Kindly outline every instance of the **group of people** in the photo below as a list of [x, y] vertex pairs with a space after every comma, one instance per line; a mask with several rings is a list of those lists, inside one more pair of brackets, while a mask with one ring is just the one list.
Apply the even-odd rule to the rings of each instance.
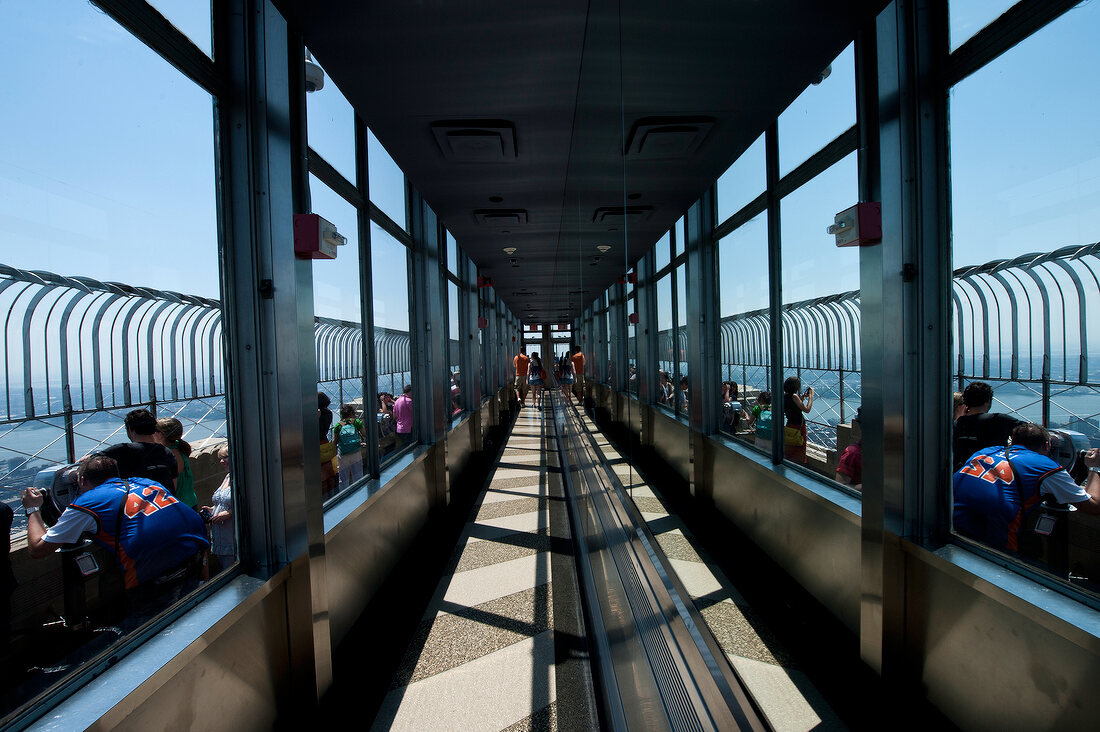
[[[335, 426], [330, 397], [322, 391], [318, 391], [318, 418], [320, 447], [322, 496], [327, 497], [352, 485], [363, 477], [363, 451], [367, 443], [366, 430], [358, 408], [352, 402], [340, 405], [339, 420]], [[377, 393], [376, 420], [378, 428], [380, 456], [399, 451], [412, 442], [413, 425], [412, 384], [404, 385], [401, 395], [395, 398], [388, 392]]]
[[1052, 458], [1053, 437], [1043, 426], [992, 411], [993, 391], [988, 384], [975, 380], [954, 397], [955, 417], [953, 435], [953, 525], [958, 532], [999, 550], [1034, 555], [1037, 539], [1035, 527], [1042, 503], [1071, 506], [1085, 514], [1100, 515], [1100, 451], [1093, 447], [1084, 453], [1084, 464], [1090, 469], [1083, 485], [1077, 484], [1066, 469]]
[[229, 566], [236, 559], [236, 535], [228, 447], [222, 447], [218, 456], [227, 474], [207, 505], [199, 506], [190, 461], [191, 447], [183, 438], [183, 425], [175, 418], [156, 419], [148, 409], [134, 409], [124, 417], [128, 441], [85, 456], [66, 477], [74, 482], [75, 496], [50, 526], [41, 514], [47, 496], [34, 486], [23, 491], [21, 499], [27, 518], [27, 550], [30, 558], [43, 558], [86, 537], [106, 549], [116, 565], [105, 569], [124, 589], [125, 611], [168, 597], [177, 597], [220, 568]]
[[[534, 408], [541, 408], [543, 395], [549, 377], [537, 351], [528, 356], [525, 347], [521, 346], [519, 352], [513, 359], [515, 376], [514, 389], [520, 408], [526, 407], [527, 394], [533, 393], [532, 401]], [[583, 399], [583, 386], [585, 358], [582, 347], [574, 344], [569, 351], [553, 361], [555, 377], [561, 389], [563, 398], [570, 403], [580, 403]]]

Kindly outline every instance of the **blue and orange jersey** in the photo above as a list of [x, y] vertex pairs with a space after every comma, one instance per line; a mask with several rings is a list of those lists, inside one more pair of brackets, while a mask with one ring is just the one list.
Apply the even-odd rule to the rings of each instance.
[[89, 514], [95, 519], [97, 529], [93, 539], [113, 553], [124, 572], [126, 588], [131, 588], [173, 569], [209, 546], [204, 522], [195, 511], [175, 498], [169, 491], [156, 482], [141, 478], [111, 479], [79, 496], [69, 507]]

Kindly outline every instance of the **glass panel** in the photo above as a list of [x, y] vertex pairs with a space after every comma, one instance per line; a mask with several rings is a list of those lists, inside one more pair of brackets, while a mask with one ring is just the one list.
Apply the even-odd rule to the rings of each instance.
[[[191, 40], [208, 56], [212, 56], [212, 33], [211, 2], [197, 2], [193, 0], [149, 0], [149, 4], [158, 10], [170, 23], [187, 36]], [[42, 3], [48, 5], [53, 3]]]
[[323, 89], [306, 94], [307, 112], [307, 133], [309, 146], [336, 169], [353, 185], [357, 184], [356, 178], [354, 124], [354, 112], [350, 104], [330, 78], [326, 78]]
[[371, 131], [368, 128], [368, 154], [369, 198], [375, 205], [403, 229], [408, 230], [406, 211], [405, 182], [403, 173]]
[[851, 154], [783, 199], [781, 213], [783, 308], [784, 382], [772, 402], [777, 419], [782, 412], [786, 425], [794, 431], [785, 448], [786, 457], [830, 478], [836, 478], [839, 455], [853, 439], [849, 423], [859, 408], [861, 389], [858, 328], [859, 318], [859, 248], [838, 248], [820, 223], [832, 221], [835, 213], [852, 206], [858, 199], [856, 152]]
[[686, 241], [685, 219], [682, 217], [676, 222], [675, 229], [675, 256], [678, 256], [685, 251]]
[[[1094, 324], [1100, 313], [1098, 241], [1100, 237], [1100, 141], [1095, 122], [1100, 114], [1100, 97], [1079, 90], [1095, 87], [1090, 75], [1100, 62], [1100, 4], [1080, 5], [952, 88], [950, 128], [955, 349], [950, 366], [955, 387], [963, 391], [964, 401], [954, 428], [954, 466], [964, 468], [954, 475], [954, 526], [959, 533], [1043, 567], [1060, 577], [1095, 591], [1100, 590], [1100, 519], [1088, 514], [1094, 501], [1059, 472], [1043, 483], [1059, 485], [1058, 500], [1082, 508], [1069, 514], [1053, 511], [1055, 529], [1046, 537], [1032, 529], [1046, 508], [1026, 508], [1020, 525], [990, 516], [981, 506], [990, 491], [1005, 488], [997, 468], [1008, 433], [1018, 419], [1062, 432], [1066, 465], [1081, 449], [1100, 445], [1100, 356]], [[1027, 433], [1014, 440], [1013, 462], [1050, 466], [1043, 441]], [[1036, 496], [1034, 481], [1027, 477], [1013, 483], [1012, 495]], [[988, 464], [970, 462], [977, 450], [989, 451]], [[997, 507], [1016, 514], [1019, 504], [1014, 497]]]
[[662, 237], [655, 245], [655, 272], [659, 272], [664, 267], [668, 265], [670, 261], [670, 234], [666, 232]]
[[719, 242], [721, 376], [723, 385], [721, 430], [765, 450], [770, 450], [771, 426], [770, 339], [768, 249], [766, 215], [762, 214], [747, 222]]
[[415, 441], [417, 434], [412, 400], [414, 396], [411, 370], [412, 352], [409, 329], [408, 259], [406, 247], [372, 222], [371, 229], [371, 250], [375, 360], [377, 369], [374, 381], [378, 398], [379, 452], [384, 461]]
[[[325, 440], [339, 444], [337, 458], [321, 461], [322, 496], [328, 497], [351, 486], [363, 477], [365, 453], [354, 445], [366, 439], [362, 421], [365, 401], [368, 405], [374, 400], [364, 400], [363, 383], [361, 295], [359, 275], [360, 269], [356, 209], [311, 174], [310, 187], [312, 211], [331, 222], [349, 241], [339, 251], [337, 260], [313, 260], [314, 311], [317, 318], [318, 396], [329, 400], [328, 414], [321, 412], [322, 423], [328, 422], [333, 427]], [[333, 449], [329, 446], [325, 455]]]
[[722, 223], [766, 190], [766, 175], [764, 151], [764, 137], [762, 134], [718, 179], [717, 190], [718, 220]]
[[458, 263], [458, 251], [456, 242], [453, 236], [448, 232], [446, 233], [447, 251], [447, 270], [451, 273], [457, 275], [459, 270]]
[[949, 9], [949, 23], [950, 47], [952, 52], [964, 43], [1007, 10], [1014, 4], [1014, 0], [951, 0], [948, 5]]
[[690, 381], [687, 362], [688, 344], [687, 317], [687, 304], [689, 295], [686, 282], [686, 264], [682, 264], [676, 268], [676, 310], [677, 314], [676, 335], [673, 347], [676, 357], [674, 366], [676, 370], [674, 383], [677, 389], [676, 394], [677, 412], [682, 413], [687, 413], [690, 395]]
[[785, 175], [856, 123], [854, 60], [854, 46], [850, 45], [831, 63], [829, 76], [820, 83], [808, 86], [802, 93], [780, 116], [778, 121], [780, 169], [781, 175]]
[[447, 354], [448, 365], [445, 383], [449, 383], [450, 403], [449, 414], [452, 420], [460, 416], [463, 411], [463, 404], [461, 380], [460, 336], [459, 289], [455, 283], [447, 282], [448, 323]]
[[[0, 567], [2, 614], [0, 725], [6, 725], [19, 707], [69, 678], [70, 673], [117, 652], [119, 643], [207, 579], [237, 562], [235, 505], [228, 473], [228, 428], [215, 173], [215, 147], [211, 97], [89, 3], [0, 3], [0, 59], [8, 70], [31, 73], [25, 82], [0, 85], [0, 208], [0, 308], [3, 312], [4, 397], [0, 402], [0, 492], [12, 549], [4, 554], [20, 581], [13, 588]], [[133, 517], [123, 516], [117, 475], [151, 480], [137, 500], [152, 508]], [[114, 530], [96, 531], [95, 519], [70, 504], [98, 508], [123, 526], [122, 551], [135, 559], [132, 576], [121, 564]], [[100, 486], [76, 496], [69, 467], [94, 450], [112, 459], [85, 462], [85, 478]], [[213, 553], [207, 552], [209, 526], [195, 509], [205, 506], [213, 518]], [[126, 419], [133, 432], [163, 443], [139, 446], [127, 439]], [[167, 519], [182, 529], [167, 537], [153, 529]], [[48, 289], [32, 270], [52, 273]], [[23, 502], [42, 509], [26, 517]], [[106, 281], [140, 289], [120, 291]], [[199, 8], [209, 25], [209, 5]], [[91, 559], [99, 569], [85, 575]]]
[[656, 403], [672, 409], [674, 392], [673, 383], [675, 372], [675, 357], [673, 323], [674, 304], [672, 294], [672, 277], [671, 272], [657, 281], [656, 296], [658, 355], [658, 383]]

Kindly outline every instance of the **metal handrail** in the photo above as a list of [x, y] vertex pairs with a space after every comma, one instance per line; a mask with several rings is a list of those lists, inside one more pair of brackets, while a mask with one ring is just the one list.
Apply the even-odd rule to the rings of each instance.
[[[0, 308], [5, 309], [2, 366], [5, 391], [0, 407], [0, 444], [12, 457], [0, 466], [0, 481], [41, 462], [60, 462], [62, 457], [54, 447], [64, 438], [64, 460], [71, 462], [77, 457], [77, 437], [101, 443], [117, 439], [122, 423], [98, 429], [98, 435], [82, 434], [82, 427], [102, 414], [142, 407], [225, 399], [222, 309], [219, 300], [175, 292], [22, 269], [0, 264]], [[314, 321], [319, 388], [335, 386], [342, 401], [345, 383], [360, 382], [352, 391], [361, 394], [364, 369], [361, 324], [318, 316]], [[403, 376], [411, 371], [410, 333], [377, 326], [374, 330], [379, 377]], [[57, 429], [38, 445], [22, 447], [10, 436], [35, 424]], [[213, 428], [224, 433], [224, 406], [204, 409], [204, 416], [220, 423]], [[177, 415], [180, 409], [166, 410]]]

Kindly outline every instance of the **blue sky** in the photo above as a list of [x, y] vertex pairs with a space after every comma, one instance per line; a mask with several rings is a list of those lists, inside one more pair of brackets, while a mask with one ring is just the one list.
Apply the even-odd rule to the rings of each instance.
[[[87, 2], [50, 0], [41, 2], [0, 2], [0, 59], [14, 72], [0, 91], [5, 143], [0, 153], [0, 262], [18, 266], [218, 297], [212, 105], [209, 97]], [[1100, 4], [1086, 2], [960, 85], [950, 95], [955, 266], [1100, 240], [1100, 103], [1091, 74], [1100, 66]], [[846, 160], [783, 201], [784, 289], [787, 302], [858, 287], [858, 251], [835, 249], [825, 231], [834, 213], [856, 201], [854, 162]], [[785, 173], [854, 122], [854, 79], [850, 47], [833, 64], [830, 78], [808, 90], [779, 118], [781, 166]], [[723, 313], [762, 307], [766, 302], [762, 220], [722, 242]], [[349, 179], [353, 174], [352, 109], [331, 84], [308, 98], [310, 144]], [[315, 263], [315, 299], [319, 315], [358, 320], [357, 257], [347, 247], [336, 262]], [[396, 244], [375, 251], [375, 313], [389, 327], [407, 327], [404, 255]], [[758, 141], [719, 182], [719, 209], [724, 218], [763, 190], [763, 150]], [[404, 223], [401, 174], [372, 135], [369, 146], [372, 199], [399, 222]], [[153, 3], [204, 49], [210, 49], [208, 4], [161, 1]], [[1004, 11], [1007, 2], [952, 3], [952, 45]], [[314, 210], [334, 222], [353, 243], [357, 235], [350, 206], [315, 181], [312, 187]]]

